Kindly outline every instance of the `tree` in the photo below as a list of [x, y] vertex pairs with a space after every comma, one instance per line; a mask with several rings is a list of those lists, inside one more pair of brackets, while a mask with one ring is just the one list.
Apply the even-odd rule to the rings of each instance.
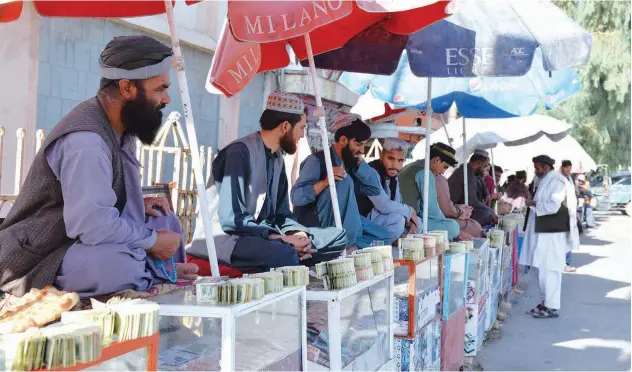
[[581, 91], [546, 114], [550, 115], [574, 125], [573, 135], [597, 163], [609, 164], [611, 170], [620, 165], [630, 167], [631, 137], [631, 113], [630, 88], [631, 82], [630, 71], [631, 67], [630, 48], [630, 1], [611, 1], [589, 0], [578, 1], [558, 0], [554, 3], [562, 9], [572, 18], [592, 35], [592, 46], [590, 60], [585, 64], [577, 68], [582, 86]]

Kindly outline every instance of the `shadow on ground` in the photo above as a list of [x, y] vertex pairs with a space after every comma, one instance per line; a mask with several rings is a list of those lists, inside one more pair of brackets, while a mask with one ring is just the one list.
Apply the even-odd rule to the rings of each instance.
[[[610, 271], [630, 271], [619, 252], [630, 248], [630, 240], [624, 242], [611, 231], [602, 231], [590, 232], [581, 238], [583, 250], [573, 253], [573, 265], [580, 268], [578, 273], [564, 274], [562, 285], [562, 307], [559, 319], [535, 319], [525, 313], [540, 301], [537, 281], [533, 273], [524, 274], [524, 269], [520, 273], [520, 280], [526, 287], [524, 295], [514, 304], [501, 328], [501, 339], [485, 343], [477, 359], [486, 371], [530, 371], [548, 370], [617, 371], [630, 370], [631, 339], [630, 282], [606, 279]], [[615, 229], [622, 229], [624, 225], [618, 225]], [[620, 222], [627, 225], [627, 219]]]

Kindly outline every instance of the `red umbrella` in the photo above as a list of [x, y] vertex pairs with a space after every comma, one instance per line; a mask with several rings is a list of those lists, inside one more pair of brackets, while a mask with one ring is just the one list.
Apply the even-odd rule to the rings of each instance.
[[399, 0], [395, 2], [388, 0], [367, 0], [345, 1], [341, 0], [313, 1], [228, 1], [228, 19], [216, 51], [213, 65], [209, 78], [210, 83], [228, 97], [232, 96], [242, 90], [257, 73], [283, 68], [291, 62], [286, 47], [291, 46], [297, 57], [303, 60], [308, 58], [309, 53], [306, 42], [306, 35], [310, 40], [312, 53], [316, 55], [340, 48], [348, 41], [359, 33], [373, 25], [377, 24], [388, 33], [409, 35], [449, 15], [446, 10], [450, 0]]
[[[173, 20], [173, 5], [176, 0], [167, 0], [99, 1], [58, 1], [36, 0], [32, 2], [37, 12], [42, 16], [57, 17], [72, 17], [119, 18], [156, 15], [166, 13], [171, 37], [174, 56], [174, 66], [178, 74], [178, 80], [191, 151], [193, 167], [200, 204], [204, 206], [208, 205], [206, 198], [204, 179], [198, 151], [199, 147], [191, 111], [191, 106], [183, 59]], [[220, 276], [217, 260], [209, 213], [207, 208], [200, 208], [203, 224], [205, 231], [207, 245], [212, 275]], [[8, 22], [18, 19], [22, 11], [23, 1], [0, 2], [0, 22]], [[188, 5], [198, 2], [197, 0], [187, 0]]]
[[[287, 51], [288, 43], [299, 58], [309, 60], [317, 107], [322, 108], [322, 101], [317, 88], [313, 55], [340, 48], [349, 40], [370, 26], [378, 24], [389, 33], [410, 34], [448, 16], [448, 0], [358, 0], [354, 1], [336, 0], [290, 1], [244, 1], [228, 0], [228, 17], [209, 73], [207, 89], [211, 91], [217, 89], [229, 97], [243, 89], [257, 73], [286, 67], [290, 60]], [[336, 227], [342, 228], [330, 152], [324, 152]], [[324, 150], [329, 149], [327, 129], [324, 117], [320, 116], [319, 123]]]

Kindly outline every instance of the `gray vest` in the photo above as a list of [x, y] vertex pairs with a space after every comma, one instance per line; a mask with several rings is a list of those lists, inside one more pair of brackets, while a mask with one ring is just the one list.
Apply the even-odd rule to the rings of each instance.
[[113, 169], [113, 180], [112, 187], [118, 197], [116, 207], [121, 213], [126, 202], [123, 168], [120, 156], [120, 142], [108, 122], [105, 113], [96, 97], [81, 103], [61, 120], [53, 129], [36, 155], [15, 203], [0, 228], [0, 290], [20, 297], [32, 288], [41, 288], [54, 283], [58, 269], [67, 250], [76, 241], [67, 237], [63, 216], [63, 200], [61, 186], [50, 167], [46, 158], [45, 151], [57, 139], [69, 133], [80, 131], [91, 131], [100, 135], [110, 149]]
[[400, 191], [402, 198], [402, 202], [417, 211], [419, 207], [419, 203], [421, 198], [415, 179], [417, 173], [424, 169], [424, 159], [418, 160], [405, 166], [400, 172], [398, 176]]
[[[232, 143], [239, 142], [245, 144], [249, 152], [250, 173], [245, 175], [245, 198], [246, 208], [256, 221], [260, 213], [267, 194], [268, 186], [266, 156], [264, 145], [259, 131], [245, 137], [238, 139]], [[219, 207], [230, 208], [232, 201], [220, 201], [219, 197], [221, 186], [221, 180], [215, 180], [211, 173], [206, 191], [209, 211], [218, 260], [227, 264], [231, 264], [231, 256], [239, 236], [225, 234], [219, 219]], [[187, 252], [197, 257], [208, 258], [208, 254], [201, 216], [198, 216], [192, 241], [187, 247]], [[269, 195], [274, 210], [277, 204], [278, 185], [284, 162], [282, 154], [279, 149], [274, 164], [273, 195]]]

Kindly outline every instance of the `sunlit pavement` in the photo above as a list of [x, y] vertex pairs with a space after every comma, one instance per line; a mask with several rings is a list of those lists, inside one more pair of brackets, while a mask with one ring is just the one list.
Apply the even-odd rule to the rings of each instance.
[[578, 268], [577, 273], [564, 273], [562, 287], [562, 307], [559, 319], [535, 319], [525, 313], [539, 302], [537, 283], [532, 273], [526, 274], [521, 270], [520, 280], [526, 287], [525, 292], [512, 307], [506, 321], [502, 323], [500, 339], [485, 343], [477, 360], [486, 371], [539, 370], [606, 370], [611, 371], [630, 370], [631, 345], [630, 340], [631, 315], [630, 300], [631, 294], [632, 218], [614, 212], [606, 214], [595, 214], [600, 227], [587, 230], [581, 238], [581, 248], [573, 253], [573, 265]]

